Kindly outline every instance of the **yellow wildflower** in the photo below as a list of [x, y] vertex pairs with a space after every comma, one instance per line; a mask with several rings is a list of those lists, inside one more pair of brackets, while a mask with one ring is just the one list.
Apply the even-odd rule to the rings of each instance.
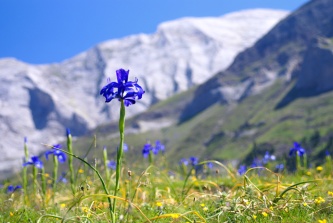
[[180, 214], [170, 214], [170, 218], [171, 216], [174, 220], [175, 219], [179, 218]]
[[319, 197], [314, 200], [315, 204], [319, 204], [325, 202], [325, 199], [321, 198], [323, 197]]
[[333, 192], [332, 191], [328, 191], [328, 195], [331, 196], [333, 196]]
[[209, 210], [206, 206], [205, 208], [204, 206], [203, 211], [208, 211]]
[[158, 207], [162, 207], [163, 206], [162, 202], [156, 202], [156, 206]]
[[11, 212], [9, 213], [12, 218], [14, 215], [14, 214], [15, 213]]
[[306, 175], [311, 176], [312, 174], [309, 170], [308, 172], [307, 170]]
[[268, 208], [272, 211], [273, 211], [273, 207], [271, 206]]
[[48, 184], [52, 184], [54, 182], [50, 179], [48, 180], [47, 181]]
[[288, 208], [285, 208], [284, 211], [288, 213], [289, 209], [288, 211]]
[[45, 178], [48, 178], [50, 175], [47, 173], [44, 174]]
[[318, 223], [327, 223], [327, 220], [325, 219], [321, 220], [318, 220]]
[[83, 169], [79, 169], [78, 172], [79, 173], [81, 174], [85, 172], [84, 171]]
[[205, 204], [203, 203], [200, 204], [201, 207], [205, 207]]
[[89, 208], [87, 207], [81, 207], [81, 209], [84, 213], [88, 213], [89, 212]]
[[303, 207], [304, 205], [305, 207], [309, 205], [307, 203], [303, 203]]
[[65, 208], [66, 206], [67, 205], [63, 203], [61, 204], [60, 205], [61, 208]]
[[318, 166], [317, 168], [316, 166], [316, 170], [319, 172], [323, 170], [323, 167], [322, 166]]
[[269, 215], [265, 212], [262, 212], [262, 214], [265, 218], [266, 217]]
[[257, 217], [256, 215], [253, 215], [253, 216], [254, 221]]

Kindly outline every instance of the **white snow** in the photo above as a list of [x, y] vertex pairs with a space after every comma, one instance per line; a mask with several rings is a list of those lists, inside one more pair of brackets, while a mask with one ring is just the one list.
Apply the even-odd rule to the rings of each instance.
[[[256, 9], [232, 13], [220, 17], [198, 18], [184, 18], [163, 23], [158, 27], [156, 33], [150, 35], [140, 34], [112, 40], [101, 43], [91, 49], [61, 63], [39, 66], [26, 64], [11, 58], [0, 59], [0, 152], [0, 178], [5, 178], [7, 174], [20, 168], [20, 164], [23, 156], [23, 138], [27, 136], [30, 154], [35, 155], [46, 149], [42, 144], [53, 144], [64, 138], [66, 128], [74, 116], [82, 126], [81, 129], [91, 129], [100, 124], [105, 123], [118, 119], [119, 107], [117, 102], [104, 103], [104, 98], [99, 95], [99, 91], [106, 83], [107, 76], [115, 81], [115, 70], [121, 68], [130, 70], [130, 81], [137, 77], [146, 92], [137, 105], [128, 107], [127, 112], [127, 118], [145, 110], [154, 102], [165, 99], [179, 92], [187, 90], [192, 86], [200, 84], [230, 65], [238, 53], [251, 46], [266, 33], [279, 21], [289, 13], [284, 11], [265, 9]], [[29, 89], [37, 89], [49, 95], [55, 106], [47, 117], [47, 124], [42, 128], [36, 130], [29, 105], [30, 100]], [[224, 87], [223, 91], [232, 93], [232, 89]]]

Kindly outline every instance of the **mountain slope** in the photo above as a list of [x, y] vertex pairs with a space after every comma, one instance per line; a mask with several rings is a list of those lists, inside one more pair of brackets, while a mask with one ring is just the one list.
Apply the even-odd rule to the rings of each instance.
[[106, 84], [107, 77], [115, 78], [115, 70], [121, 68], [130, 69], [130, 78], [138, 77], [140, 83], [146, 90], [144, 97], [137, 105], [127, 109], [127, 116], [130, 117], [143, 111], [155, 103], [204, 82], [216, 72], [227, 67], [238, 53], [251, 45], [288, 13], [284, 11], [268, 10], [259, 9], [239, 12], [216, 18], [186, 18], [161, 24], [156, 33], [149, 35], [143, 34], [130, 36], [122, 39], [112, 40], [99, 44], [93, 48], [59, 64], [37, 65], [31, 65], [9, 58], [0, 60], [0, 104], [1, 108], [0, 117], [0, 151], [4, 154], [0, 158], [0, 176], [5, 177], [8, 173], [20, 168], [21, 158], [23, 154], [23, 136], [28, 137], [30, 154], [37, 154], [45, 149], [41, 144], [45, 143], [50, 144], [63, 139], [65, 127], [69, 127], [74, 136], [81, 136], [98, 125], [116, 120], [118, 116], [118, 103], [105, 104], [98, 91]]
[[[127, 137], [128, 142], [136, 145], [136, 155], [140, 150], [139, 143], [143, 145], [146, 138], [153, 140], [158, 139], [164, 141], [169, 149], [169, 154], [173, 162], [178, 162], [180, 158], [195, 155], [203, 159], [210, 158], [223, 160], [228, 159], [249, 160], [254, 158], [253, 151], [263, 151], [268, 150], [282, 156], [287, 153], [293, 141], [301, 141], [311, 157], [322, 157], [324, 149], [333, 152], [333, 127], [331, 115], [333, 111], [332, 91], [333, 87], [333, 13], [333, 0], [313, 0], [306, 4], [283, 20], [251, 47], [238, 55], [230, 67], [224, 71], [220, 72], [203, 84], [153, 107], [149, 111], [139, 115], [128, 121], [130, 132], [146, 120], [157, 125], [164, 120], [172, 120], [178, 124], [171, 127]], [[169, 112], [171, 108], [175, 108], [173, 114]]]

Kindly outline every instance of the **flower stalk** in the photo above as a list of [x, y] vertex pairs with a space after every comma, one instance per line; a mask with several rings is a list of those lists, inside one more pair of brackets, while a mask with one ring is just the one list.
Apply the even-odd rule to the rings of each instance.
[[[23, 166], [23, 183], [24, 199], [24, 203], [27, 205], [29, 202], [29, 200], [27, 188], [28, 183], [27, 178], [27, 167], [25, 166]], [[24, 145], [25, 163], [29, 158], [29, 156], [27, 144], [27, 139], [25, 136], [24, 141]]]
[[[68, 157], [68, 161], [70, 176], [70, 180], [71, 188], [73, 196], [75, 195], [75, 181], [74, 174], [73, 161], [73, 157], [71, 156]], [[73, 154], [72, 141], [72, 137], [69, 129], [67, 129], [67, 144], [68, 152], [71, 154]]]
[[[119, 147], [117, 151], [117, 157], [116, 176], [116, 183], [114, 192], [114, 196], [117, 196], [117, 191], [118, 193], [119, 188], [121, 173], [121, 168], [123, 152], [124, 139], [125, 121], [125, 107], [123, 99], [121, 102], [120, 113], [119, 124], [120, 142]], [[116, 199], [114, 199], [113, 204], [113, 210], [115, 210], [116, 203]]]

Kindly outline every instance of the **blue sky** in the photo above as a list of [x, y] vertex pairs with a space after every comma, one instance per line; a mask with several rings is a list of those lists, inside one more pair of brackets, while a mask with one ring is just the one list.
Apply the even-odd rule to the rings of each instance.
[[189, 16], [194, 17], [220, 16], [230, 12], [254, 8], [269, 8], [293, 11], [309, 0], [0, 0], [0, 58], [7, 57], [13, 57], [26, 62], [35, 64], [60, 62], [90, 48], [100, 42], [129, 35], [141, 33], [153, 33], [161, 22]]

